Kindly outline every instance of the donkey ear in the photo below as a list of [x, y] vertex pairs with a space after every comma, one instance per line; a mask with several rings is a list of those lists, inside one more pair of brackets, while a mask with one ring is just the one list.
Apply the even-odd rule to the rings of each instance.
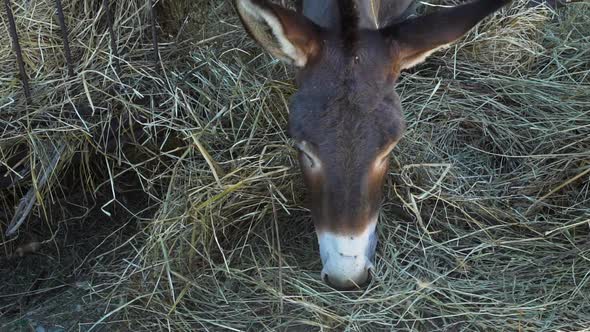
[[321, 44], [319, 34], [320, 28], [311, 21], [302, 15], [295, 12], [270, 3], [266, 0], [236, 0], [236, 7], [244, 26], [250, 35], [264, 48], [274, 56], [288, 63], [292, 63], [299, 67], [303, 67], [314, 54], [318, 52]]
[[444, 47], [460, 38], [479, 22], [511, 1], [509, 0], [477, 0], [470, 3], [441, 10], [437, 12], [404, 21], [383, 29], [382, 33], [389, 37], [399, 45], [399, 52], [395, 67], [399, 70], [410, 68], [422, 62], [431, 54], [437, 50]]

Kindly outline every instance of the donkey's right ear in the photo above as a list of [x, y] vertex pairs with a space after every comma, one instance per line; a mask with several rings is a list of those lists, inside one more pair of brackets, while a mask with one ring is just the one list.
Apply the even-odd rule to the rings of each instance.
[[300, 67], [305, 66], [310, 58], [318, 52], [321, 46], [320, 27], [302, 15], [293, 11], [289, 10], [273, 4], [265, 0], [236, 0], [236, 7], [242, 22], [248, 32], [260, 45], [277, 58]]
[[382, 29], [382, 33], [395, 41], [399, 47], [399, 54], [394, 67], [400, 70], [410, 68], [423, 61], [434, 51], [459, 39], [479, 22], [492, 13], [511, 2], [511, 0], [476, 0], [469, 3], [444, 9], [430, 14], [410, 19], [404, 21]]

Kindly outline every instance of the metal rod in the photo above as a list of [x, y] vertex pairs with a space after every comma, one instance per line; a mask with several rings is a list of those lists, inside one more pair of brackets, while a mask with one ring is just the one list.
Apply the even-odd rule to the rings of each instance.
[[68, 68], [68, 74], [70, 77], [74, 76], [74, 71], [69, 43], [69, 37], [67, 25], [65, 24], [65, 20], [61, 0], [56, 0], [57, 13], [62, 33], [63, 44], [66, 61]]
[[21, 78], [21, 81], [27, 102], [29, 104], [33, 103], [32, 102], [31, 94], [28, 82], [28, 76], [27, 76], [22, 56], [22, 52], [19, 41], [14, 18], [13, 14], [10, 0], [4, 0], [7, 15], [9, 24], [9, 32], [11, 36], [13, 43], [13, 47], [15, 52], [20, 74]]
[[120, 74], [120, 67], [119, 54], [117, 48], [117, 39], [114, 32], [113, 25], [112, 17], [110, 9], [109, 0], [103, 0], [103, 6], [105, 10], [106, 14], [108, 30], [111, 38], [111, 47], [113, 55], [115, 58], [115, 65], [116, 69]]
[[159, 52], [159, 48], [157, 31], [156, 20], [156, 15], [154, 5], [154, 0], [149, 0], [150, 6], [150, 17], [151, 21], [152, 39], [154, 55], [154, 60], [156, 68], [156, 70], [159, 70], [160, 59]]

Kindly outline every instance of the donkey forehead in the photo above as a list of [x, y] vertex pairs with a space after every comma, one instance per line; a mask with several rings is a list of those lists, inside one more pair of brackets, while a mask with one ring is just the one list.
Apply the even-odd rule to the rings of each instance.
[[342, 75], [345, 70], [349, 74], [354, 74], [354, 79], [368, 79], [367, 75], [373, 76], [372, 79], [383, 79], [391, 73], [392, 65], [392, 57], [395, 57], [395, 53], [397, 49], [390, 39], [384, 38], [380, 32], [372, 30], [359, 30], [351, 41], [341, 34], [330, 31], [324, 31], [322, 34], [322, 42], [321, 51], [316, 54], [306, 67], [302, 70], [304, 79], [321, 79], [328, 80]]
[[357, 103], [348, 96], [342, 96], [326, 97], [298, 95], [294, 97], [291, 106], [289, 124], [289, 135], [297, 141], [306, 141], [313, 144], [321, 154], [330, 154], [334, 152], [338, 153], [347, 150], [352, 151], [359, 148], [359, 157], [365, 154], [373, 154], [391, 142], [399, 139], [403, 133], [404, 127], [398, 96], [393, 92], [384, 97], [377, 103], [369, 102], [363, 98]]
[[[401, 134], [401, 106], [397, 95], [394, 90], [396, 78], [391, 69], [391, 52], [383, 38], [377, 31], [359, 31], [353, 45], [349, 43], [339, 34], [325, 33], [321, 51], [316, 58], [298, 72], [297, 79], [298, 91], [292, 96], [290, 106], [290, 133], [297, 139], [314, 140], [316, 134], [320, 134], [319, 140], [339, 138], [345, 144], [349, 144], [343, 134], [351, 132], [353, 138], [369, 140], [382, 138], [386, 141]], [[378, 140], [377, 144], [385, 144]]]

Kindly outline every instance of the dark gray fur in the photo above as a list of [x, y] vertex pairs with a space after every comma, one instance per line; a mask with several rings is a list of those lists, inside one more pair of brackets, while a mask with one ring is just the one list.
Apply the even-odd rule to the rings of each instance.
[[[369, 29], [378, 29], [405, 18], [414, 13], [415, 9], [415, 0], [354, 0], [359, 13], [359, 27]], [[309, 18], [317, 24], [325, 28], [336, 28], [340, 26], [340, 17], [338, 3], [347, 0], [303, 0], [303, 12], [305, 16]]]

